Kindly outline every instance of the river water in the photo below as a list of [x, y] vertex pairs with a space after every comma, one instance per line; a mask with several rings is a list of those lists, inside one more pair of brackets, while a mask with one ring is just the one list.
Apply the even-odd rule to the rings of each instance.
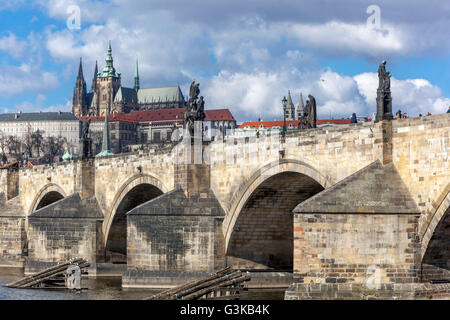
[[[32, 289], [23, 289], [9, 288], [2, 286], [19, 279], [23, 277], [23, 272], [13, 269], [0, 269], [0, 300], [141, 300], [159, 292], [161, 290], [127, 289], [121, 289], [121, 277], [82, 278], [82, 287], [86, 287], [90, 289], [84, 290], [80, 293], [76, 293], [66, 290]], [[282, 300], [284, 297], [284, 289], [249, 289], [248, 294], [248, 300]]]

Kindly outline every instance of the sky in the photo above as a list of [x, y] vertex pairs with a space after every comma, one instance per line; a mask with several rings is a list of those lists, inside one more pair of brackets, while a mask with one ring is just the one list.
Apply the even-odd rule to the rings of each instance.
[[296, 0], [188, 0], [111, 0], [107, 1], [87, 0], [0, 0], [0, 112], [71, 111], [72, 98], [80, 57], [88, 90], [91, 85], [96, 60], [100, 71], [104, 67], [108, 41], [111, 40], [115, 68], [122, 73], [122, 86], [133, 87], [136, 58], [139, 62], [140, 88], [179, 85], [187, 98], [191, 81], [199, 82], [206, 109], [229, 108], [238, 122], [283, 119], [281, 99], [290, 91], [294, 105], [298, 105], [301, 93], [305, 104], [309, 93], [316, 98], [318, 119], [350, 117], [352, 113], [362, 116], [371, 116], [376, 110], [377, 69], [381, 61], [387, 60], [386, 70], [392, 74], [391, 85], [394, 113], [399, 109], [413, 117], [430, 112], [434, 114], [445, 113], [450, 105], [450, 42], [447, 37], [450, 26], [450, 1], [438, 0], [369, 0], [316, 0], [312, 1]]

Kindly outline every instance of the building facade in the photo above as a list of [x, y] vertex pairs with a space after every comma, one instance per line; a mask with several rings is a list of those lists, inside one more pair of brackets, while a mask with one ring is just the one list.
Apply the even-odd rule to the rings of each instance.
[[24, 139], [27, 134], [40, 130], [44, 138], [49, 137], [64, 137], [67, 143], [66, 147], [71, 153], [77, 155], [80, 151], [81, 125], [81, 121], [70, 112], [49, 112], [27, 113], [18, 112], [14, 113], [0, 114], [0, 134], [4, 137], [14, 136], [20, 140]]
[[[111, 151], [117, 153], [129, 151], [132, 146], [147, 144], [163, 143], [172, 141], [172, 136], [175, 130], [183, 127], [183, 115], [187, 108], [170, 108], [168, 109], [134, 111], [129, 114], [118, 113], [114, 113], [108, 116], [109, 130], [110, 128]], [[211, 110], [205, 110], [205, 118], [203, 122], [203, 136], [205, 141], [213, 141], [225, 135], [232, 133], [236, 127], [236, 121], [231, 113], [228, 109], [213, 109]], [[94, 153], [101, 149], [101, 142], [104, 123], [104, 117], [85, 116], [79, 118], [83, 122], [87, 122], [89, 118], [91, 121], [90, 128], [93, 141]]]
[[[127, 114], [116, 113], [108, 116], [108, 122], [111, 146], [111, 151], [114, 153], [119, 153], [128, 151], [128, 146], [138, 144], [137, 127], [136, 120]], [[102, 142], [105, 118], [104, 116], [94, 116], [92, 117], [80, 117], [80, 119], [84, 124], [90, 119], [91, 121], [89, 129], [91, 134], [92, 141], [93, 155], [98, 154], [102, 149]]]

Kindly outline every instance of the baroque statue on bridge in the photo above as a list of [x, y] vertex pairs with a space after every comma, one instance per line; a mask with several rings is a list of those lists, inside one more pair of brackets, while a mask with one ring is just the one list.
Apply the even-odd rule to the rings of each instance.
[[316, 101], [314, 97], [310, 94], [309, 93], [307, 102], [302, 114], [302, 116], [300, 119], [299, 128], [302, 129], [316, 128], [316, 118], [317, 120], [316, 111]]
[[202, 95], [198, 101], [197, 101], [200, 91], [199, 86], [200, 84], [193, 81], [190, 87], [190, 96], [187, 107], [186, 111], [184, 114], [184, 123], [185, 129], [189, 130], [190, 137], [194, 137], [194, 124], [198, 121], [202, 122], [205, 118], [204, 107], [204, 100]]
[[382, 120], [393, 120], [392, 107], [392, 100], [390, 88], [390, 76], [391, 78], [390, 72], [387, 72], [385, 67], [387, 62], [383, 60], [378, 69], [379, 85], [377, 91], [377, 112], [375, 122]]

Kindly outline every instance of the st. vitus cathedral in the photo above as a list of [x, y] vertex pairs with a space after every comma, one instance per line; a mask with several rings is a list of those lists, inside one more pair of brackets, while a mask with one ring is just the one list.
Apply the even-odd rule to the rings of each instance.
[[75, 116], [101, 116], [117, 112], [120, 113], [129, 113], [134, 110], [145, 110], [175, 108], [182, 108], [186, 106], [186, 102], [179, 86], [175, 86], [154, 88], [140, 88], [138, 66], [137, 60], [133, 88], [125, 87], [121, 85], [121, 73], [116, 71], [113, 64], [111, 42], [109, 42], [108, 50], [106, 58], [106, 64], [102, 71], [98, 73], [98, 67], [96, 62], [94, 74], [91, 87], [89, 92], [87, 92], [86, 83], [84, 79], [81, 58], [76, 82], [74, 91], [72, 111]]

